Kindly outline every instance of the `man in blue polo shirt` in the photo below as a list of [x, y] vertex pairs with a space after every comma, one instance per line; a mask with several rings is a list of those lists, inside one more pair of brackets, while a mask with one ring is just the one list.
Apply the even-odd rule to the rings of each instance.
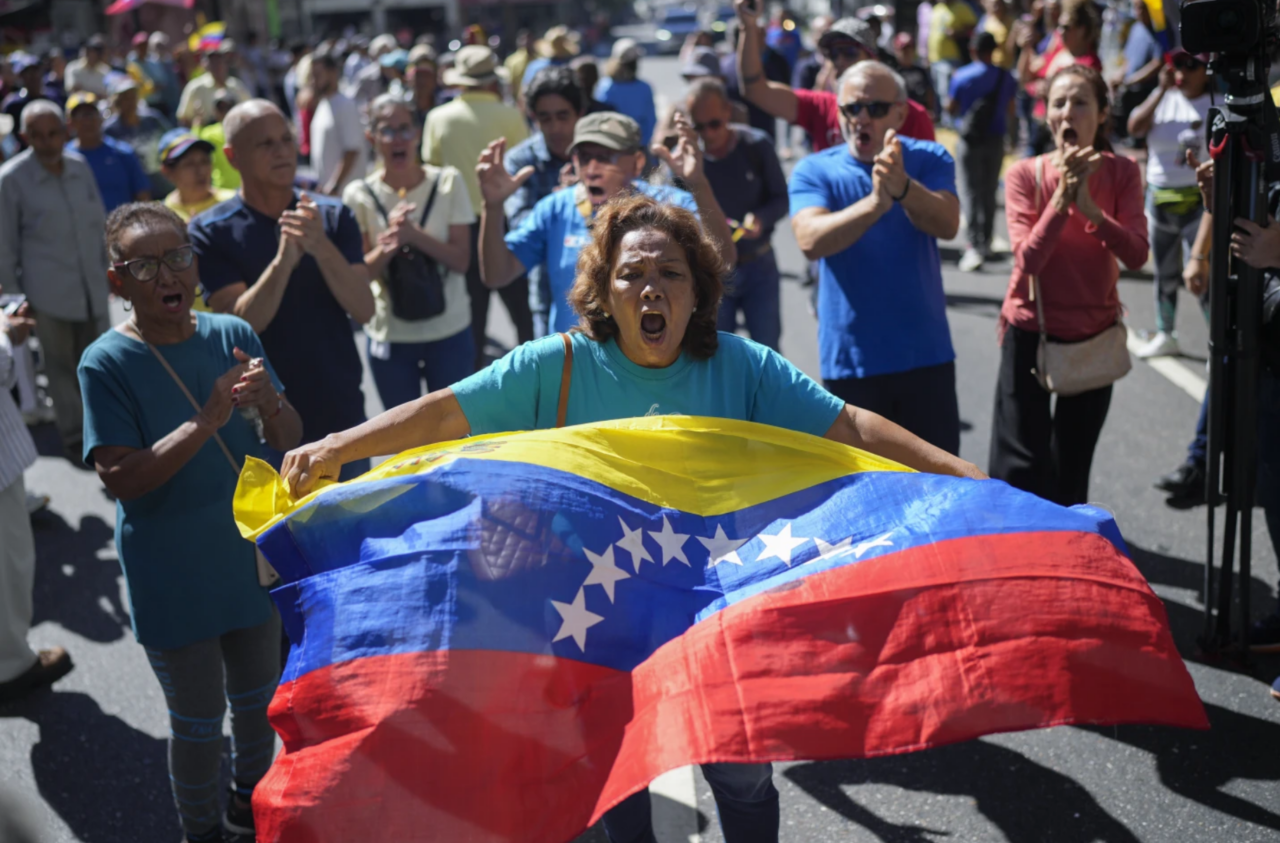
[[[251, 100], [232, 109], [223, 122], [228, 160], [241, 173], [242, 190], [233, 198], [195, 217], [189, 230], [199, 261], [199, 279], [212, 310], [241, 316], [256, 330], [281, 380], [289, 385], [290, 400], [303, 418], [304, 442], [312, 442], [365, 421], [362, 371], [348, 315], [363, 324], [374, 314], [374, 300], [364, 262], [362, 237], [353, 213], [336, 199], [294, 191], [298, 147], [290, 124], [277, 107], [266, 100]], [[344, 469], [343, 479], [355, 476], [368, 468], [368, 459]]]
[[940, 144], [896, 136], [907, 114], [906, 84], [898, 74], [880, 62], [857, 63], [842, 75], [838, 88], [841, 130], [847, 143], [809, 156], [796, 165], [789, 187], [793, 231], [807, 258], [821, 262], [818, 307], [821, 372], [826, 388], [842, 400], [884, 416], [953, 455], [959, 451], [959, 418], [955, 387], [954, 355], [947, 321], [937, 238], [954, 238], [960, 224], [954, 161]]
[[67, 145], [82, 155], [93, 171], [107, 214], [121, 205], [135, 201], [151, 200], [150, 181], [132, 147], [128, 144], [105, 135], [103, 118], [98, 106], [99, 98], [93, 93], [81, 92], [72, 95], [67, 102], [68, 123], [76, 138]]
[[481, 277], [488, 288], [502, 288], [534, 266], [545, 263], [551, 298], [548, 319], [550, 332], [565, 332], [579, 323], [567, 299], [575, 278], [578, 255], [591, 238], [587, 225], [605, 202], [626, 190], [634, 190], [695, 212], [709, 235], [721, 245], [728, 265], [734, 265], [736, 251], [728, 224], [703, 171], [702, 155], [691, 125], [681, 116], [676, 117], [681, 140], [673, 151], [656, 144], [652, 150], [690, 187], [691, 193], [668, 186], [656, 186], [638, 178], [645, 162], [639, 125], [631, 118], [615, 112], [599, 112], [578, 119], [570, 153], [579, 184], [544, 197], [514, 230], [503, 236], [503, 202], [535, 173], [531, 166], [512, 176], [504, 167], [505, 141], [494, 141], [481, 156], [477, 172], [483, 198], [480, 240]]

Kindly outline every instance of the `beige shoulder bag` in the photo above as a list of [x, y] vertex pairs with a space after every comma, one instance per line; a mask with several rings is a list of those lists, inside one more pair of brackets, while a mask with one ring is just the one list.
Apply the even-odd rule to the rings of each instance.
[[[177, 385], [198, 414], [203, 409], [168, 362], [153, 344], [147, 343], [148, 347]], [[270, 587], [281, 579], [278, 574], [255, 545], [258, 582], [264, 587]], [[232, 470], [238, 477], [240, 473], [240, 468], [228, 447], [218, 433], [214, 430], [213, 435], [214, 440], [225, 456]]]
[[[1039, 334], [1035, 374], [1040, 384], [1046, 391], [1063, 396], [1071, 396], [1112, 384], [1130, 371], [1132, 364], [1127, 345], [1127, 331], [1119, 313], [1115, 324], [1098, 334], [1083, 341], [1070, 343], [1051, 340], [1047, 334], [1038, 278], [1031, 275], [1029, 293], [1036, 306]], [[1035, 206], [1038, 214], [1041, 210], [1044, 156], [1035, 158]]]

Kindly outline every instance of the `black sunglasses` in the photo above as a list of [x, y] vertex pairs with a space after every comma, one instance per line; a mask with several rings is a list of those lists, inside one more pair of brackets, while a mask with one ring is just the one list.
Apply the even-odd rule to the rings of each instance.
[[694, 123], [694, 128], [696, 132], [701, 133], [707, 130], [717, 131], [724, 127], [725, 123], [723, 119], [718, 118], [702, 123]]
[[1205, 67], [1205, 63], [1196, 57], [1189, 54], [1179, 54], [1173, 58], [1172, 64], [1176, 69], [1184, 71], [1191, 71], [1200, 69]]
[[153, 281], [158, 277], [161, 262], [173, 272], [181, 272], [191, 267], [194, 259], [194, 253], [192, 244], [187, 244], [167, 252], [158, 257], [146, 257], [112, 265], [114, 269], [127, 271], [136, 280], [144, 283]]
[[893, 102], [880, 101], [858, 102], [841, 103], [840, 110], [851, 119], [856, 118], [865, 108], [871, 118], [878, 119], [887, 115], [895, 103]]

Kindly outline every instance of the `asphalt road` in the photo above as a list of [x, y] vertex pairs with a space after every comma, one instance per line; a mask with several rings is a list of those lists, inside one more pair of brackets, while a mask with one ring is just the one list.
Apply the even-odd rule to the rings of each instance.
[[[1062, 841], [1068, 843], [1151, 841], [1280, 841], [1280, 710], [1266, 690], [1280, 670], [1280, 659], [1259, 659], [1251, 674], [1188, 662], [1214, 727], [1207, 733], [1148, 727], [1054, 729], [986, 738], [950, 747], [877, 760], [778, 765], [784, 841]], [[0, 709], [0, 790], [15, 796], [47, 842], [125, 843], [180, 840], [165, 771], [166, 708], [158, 686], [128, 627], [127, 603], [112, 541], [114, 509], [94, 476], [57, 458], [56, 433], [44, 428], [37, 435], [44, 455], [27, 476], [29, 487], [53, 495], [51, 510], [36, 519], [38, 563], [34, 644], [68, 646], [78, 666], [55, 690]], [[1170, 510], [1150, 482], [1181, 461], [1198, 406], [1185, 390], [1148, 364], [1140, 364], [1118, 385], [1094, 464], [1090, 499], [1115, 513], [1137, 565], [1164, 600], [1180, 650], [1191, 658], [1201, 617], [1197, 599], [1205, 541], [1205, 510]], [[997, 360], [995, 320], [1009, 275], [1007, 262], [970, 275], [956, 271], [957, 244], [947, 244], [944, 276], [959, 379], [963, 456], [985, 466]], [[816, 326], [800, 281], [803, 261], [785, 224], [773, 239], [784, 270], [782, 352], [809, 374], [817, 376]], [[1260, 611], [1275, 603], [1276, 559], [1260, 517], [1255, 519], [1252, 594]], [[1190, 298], [1184, 298], [1178, 320], [1188, 358], [1173, 362], [1193, 377], [1204, 377], [1205, 326]], [[1120, 283], [1132, 328], [1153, 328], [1150, 279], [1128, 277]], [[706, 842], [721, 840], [708, 787], [697, 777], [696, 808], [686, 818]], [[665, 100], [681, 93], [673, 59], [646, 59], [642, 70]], [[512, 339], [510, 326], [498, 305], [490, 323], [496, 351]], [[365, 383], [370, 412], [378, 411], [375, 391]], [[597, 828], [582, 837], [584, 842], [604, 839]]]

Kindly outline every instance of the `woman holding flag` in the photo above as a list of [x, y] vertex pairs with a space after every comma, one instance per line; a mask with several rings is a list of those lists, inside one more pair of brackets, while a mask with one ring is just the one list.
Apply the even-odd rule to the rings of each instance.
[[[296, 497], [310, 492], [318, 481], [336, 479], [344, 463], [478, 434], [545, 428], [648, 415], [694, 415], [754, 421], [820, 436], [895, 460], [920, 471], [983, 479], [978, 468], [929, 444], [880, 417], [841, 402], [772, 350], [733, 334], [716, 332], [716, 321], [726, 270], [720, 252], [690, 212], [638, 194], [612, 201], [601, 210], [580, 261], [570, 300], [580, 319], [577, 329], [523, 345], [490, 367], [453, 385], [392, 409], [359, 426], [288, 453], [281, 473]], [[779, 806], [769, 764], [707, 764], [702, 768], [715, 794], [725, 837], [729, 842], [778, 840]], [[604, 826], [614, 842], [652, 839], [647, 791], [640, 791], [605, 814]]]

